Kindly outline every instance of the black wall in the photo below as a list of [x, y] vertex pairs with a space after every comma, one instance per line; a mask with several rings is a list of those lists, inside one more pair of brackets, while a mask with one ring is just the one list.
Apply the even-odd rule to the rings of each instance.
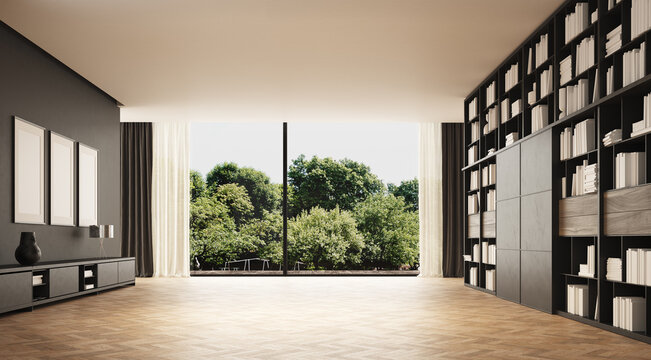
[[[104, 246], [108, 256], [120, 256], [121, 229], [120, 224], [120, 144], [119, 111], [116, 101], [10, 28], [5, 23], [0, 24], [0, 265], [17, 263], [14, 258], [14, 251], [18, 244], [21, 231], [35, 231], [37, 240], [42, 252], [42, 261], [67, 260], [99, 256], [99, 240], [88, 238], [88, 228], [41, 225], [13, 224], [13, 115], [19, 117], [99, 150], [98, 220], [100, 224], [112, 224], [116, 226], [114, 239], [105, 239]], [[46, 164], [46, 222], [49, 222], [49, 171]], [[46, 135], [46, 160], [49, 159], [49, 136]]]

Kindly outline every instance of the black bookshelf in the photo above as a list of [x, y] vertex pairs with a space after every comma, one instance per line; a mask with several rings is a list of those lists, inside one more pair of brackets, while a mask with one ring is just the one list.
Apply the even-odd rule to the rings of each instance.
[[[631, 137], [633, 124], [644, 118], [644, 96], [651, 94], [651, 30], [631, 37], [631, 14], [632, 0], [622, 0], [609, 9], [607, 0], [567, 0], [497, 67], [465, 100], [465, 147], [464, 188], [467, 196], [476, 194], [480, 200], [477, 214], [469, 214], [466, 200], [464, 255], [472, 255], [473, 245], [479, 245], [479, 261], [465, 261], [465, 286], [500, 296], [499, 285], [496, 292], [486, 290], [485, 270], [492, 269], [499, 273], [499, 259], [495, 265], [481, 263], [482, 242], [496, 244], [500, 242], [495, 226], [496, 211], [487, 211], [487, 190], [497, 190], [500, 184], [481, 185], [481, 170], [496, 162], [499, 156], [511, 148], [525, 143], [540, 133], [550, 130], [553, 140], [548, 151], [553, 154], [552, 168], [553, 188], [552, 293], [547, 295], [553, 299], [551, 312], [651, 344], [651, 286], [626, 282], [626, 249], [651, 248], [651, 132]], [[633, 332], [613, 326], [613, 298], [619, 296], [644, 297], [646, 304], [646, 330]], [[567, 128], [573, 128], [587, 119], [594, 119], [594, 147], [584, 152], [561, 158], [559, 150], [561, 133]], [[645, 166], [642, 182], [633, 187], [616, 188], [616, 158], [619, 153], [640, 152]], [[598, 184], [596, 192], [572, 196], [570, 180], [577, 166], [585, 163], [598, 165]], [[640, 78], [625, 85], [623, 72], [625, 53], [640, 48], [644, 42], [645, 70]], [[587, 82], [587, 103], [575, 111], [562, 113], [561, 89]], [[588, 309], [583, 316], [569, 314], [567, 304], [567, 285], [587, 285]], [[587, 3], [588, 25], [566, 42], [564, 17], [574, 11], [577, 3]], [[577, 45], [589, 37], [594, 37], [594, 64], [576, 72]], [[606, 279], [606, 263], [609, 258], [621, 258], [623, 282]], [[587, 248], [590, 244], [595, 247], [595, 271], [593, 277], [579, 276], [579, 265], [587, 263]], [[621, 48], [606, 54], [607, 35], [621, 25]], [[546, 105], [547, 124], [536, 131], [532, 126], [534, 107]], [[560, 63], [568, 57], [572, 58], [572, 69], [568, 81], [561, 83]], [[519, 66], [517, 80], [513, 87], [506, 88], [504, 76], [516, 62]], [[536, 46], [543, 35], [547, 36], [547, 57], [536, 62]], [[542, 74], [552, 67], [552, 84], [549, 93], [541, 93]], [[614, 129], [622, 129], [622, 140], [606, 146], [602, 139]], [[489, 111], [493, 107], [497, 110], [498, 123], [496, 128], [485, 132]], [[508, 100], [509, 105], [520, 101], [520, 112], [503, 114], [502, 103]], [[480, 172], [480, 186], [476, 189], [470, 189], [470, 178], [475, 170]], [[486, 89], [494, 83], [496, 88], [495, 101], [487, 101]], [[470, 285], [469, 270], [478, 267], [478, 283]], [[477, 102], [476, 117], [467, 109], [474, 98]], [[476, 161], [470, 161], [468, 150], [477, 146]], [[607, 86], [609, 69], [614, 73], [611, 92]], [[506, 135], [517, 134], [517, 140], [507, 146]], [[479, 126], [477, 137], [472, 138], [473, 126]], [[535, 91], [535, 98], [529, 99], [530, 91]], [[598, 16], [592, 23], [593, 12]], [[566, 179], [564, 191], [561, 180]]]

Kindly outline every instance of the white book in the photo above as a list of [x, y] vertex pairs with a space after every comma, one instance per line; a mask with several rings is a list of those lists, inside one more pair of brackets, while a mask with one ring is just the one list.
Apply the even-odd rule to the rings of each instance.
[[94, 284], [85, 284], [85, 290], [93, 289], [95, 287]]

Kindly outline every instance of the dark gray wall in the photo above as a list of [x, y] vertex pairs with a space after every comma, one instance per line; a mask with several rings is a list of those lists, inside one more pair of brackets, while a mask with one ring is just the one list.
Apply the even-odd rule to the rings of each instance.
[[[0, 265], [16, 263], [14, 255], [21, 231], [35, 231], [37, 240], [42, 252], [42, 261], [61, 260], [95, 257], [99, 256], [99, 240], [88, 238], [88, 228], [17, 224], [13, 224], [13, 167], [12, 163], [13, 149], [13, 115], [18, 116], [26, 120], [90, 146], [99, 149], [99, 224], [116, 224], [115, 239], [106, 239], [104, 245], [108, 256], [120, 256], [120, 154], [119, 111], [117, 102], [0, 21], [0, 103]], [[49, 170], [46, 168], [46, 220], [49, 220]], [[49, 159], [49, 136], [46, 136], [46, 159]]]

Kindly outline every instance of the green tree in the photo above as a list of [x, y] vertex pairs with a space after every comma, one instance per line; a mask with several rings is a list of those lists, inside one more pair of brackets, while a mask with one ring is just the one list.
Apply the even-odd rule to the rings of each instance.
[[232, 218], [239, 229], [247, 220], [251, 219], [253, 215], [254, 207], [251, 203], [247, 190], [245, 187], [235, 184], [225, 184], [217, 187], [213, 194], [213, 198], [225, 205], [228, 210], [230, 217]]
[[393, 195], [397, 197], [403, 197], [403, 198], [408, 206], [409, 210], [419, 210], [419, 186], [418, 179], [414, 179], [412, 180], [402, 181], [400, 185], [390, 184], [388, 186], [388, 192]]
[[383, 183], [371, 172], [369, 166], [347, 159], [336, 161], [330, 158], [319, 158], [315, 156], [307, 161], [304, 155], [300, 155], [290, 166], [288, 174], [288, 181], [292, 188], [291, 209], [291, 214], [295, 215], [305, 211], [309, 211], [314, 207], [319, 207], [330, 210], [338, 207], [343, 210], [352, 210], [355, 204], [365, 199], [370, 195], [384, 191]]
[[402, 198], [391, 195], [375, 194], [356, 206], [353, 213], [358, 229], [365, 239], [365, 246], [363, 256], [364, 267], [371, 268], [397, 269], [404, 265], [414, 266], [418, 262], [419, 248], [419, 224], [418, 213], [406, 210], [407, 206]]
[[362, 237], [357, 230], [355, 221], [349, 212], [336, 208], [329, 211], [315, 206], [309, 213], [305, 211], [288, 223], [288, 239], [290, 263], [297, 261], [304, 262], [308, 269], [346, 269], [357, 268], [361, 262], [361, 256], [364, 245]]
[[280, 210], [280, 205], [282, 197], [282, 188], [275, 184], [271, 184], [268, 176], [262, 172], [254, 169], [245, 167], [241, 168], [236, 163], [222, 163], [217, 165], [207, 174], [206, 178], [207, 188], [213, 192], [220, 186], [227, 184], [236, 184], [244, 187], [247, 191], [251, 202], [254, 207], [253, 212], [253, 217], [260, 218], [265, 210], [271, 212], [276, 210]]
[[206, 184], [200, 172], [191, 169], [190, 174], [190, 183], [191, 201], [195, 201], [196, 199], [205, 195], [206, 189]]

